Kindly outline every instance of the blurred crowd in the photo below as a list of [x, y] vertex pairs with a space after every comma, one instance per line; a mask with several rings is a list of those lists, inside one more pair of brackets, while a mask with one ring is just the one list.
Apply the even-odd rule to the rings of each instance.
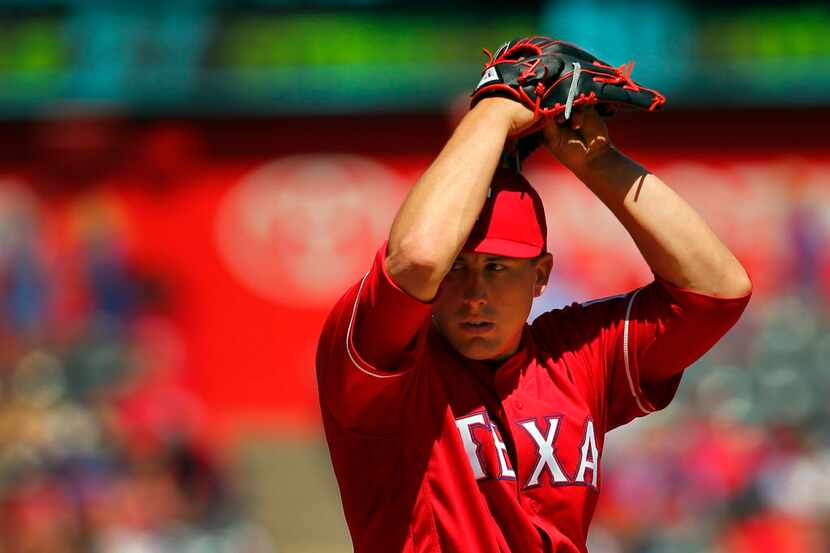
[[0, 553], [73, 553], [264, 552], [274, 550], [264, 531], [245, 517], [223, 464], [199, 434], [199, 403], [181, 382], [182, 348], [168, 309], [164, 280], [128, 262], [117, 205], [99, 194], [74, 200], [62, 218], [52, 217], [32, 193], [10, 181], [0, 184]]

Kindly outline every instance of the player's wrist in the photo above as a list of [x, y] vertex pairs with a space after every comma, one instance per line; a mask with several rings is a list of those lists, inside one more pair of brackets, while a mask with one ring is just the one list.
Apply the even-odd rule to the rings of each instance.
[[611, 186], [611, 188], [627, 189], [629, 185], [648, 173], [644, 167], [617, 149], [613, 145], [609, 145], [605, 150], [588, 159], [582, 166], [572, 169], [575, 175], [593, 191]]
[[581, 173], [606, 173], [614, 170], [614, 167], [624, 163], [625, 155], [614, 147], [610, 140], [606, 139], [592, 143], [590, 147], [579, 164], [574, 168], [574, 172]]
[[534, 122], [534, 115], [529, 109], [519, 102], [506, 98], [494, 96], [481, 99], [472, 110], [475, 111], [486, 113], [500, 121], [504, 124], [510, 136], [515, 135], [527, 128]]

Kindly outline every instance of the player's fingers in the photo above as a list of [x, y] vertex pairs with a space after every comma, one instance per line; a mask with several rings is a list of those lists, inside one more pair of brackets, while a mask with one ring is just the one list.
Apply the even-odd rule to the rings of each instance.
[[554, 118], [554, 122], [559, 125], [566, 125], [570, 128], [576, 130], [580, 128], [582, 123], [582, 119], [581, 110], [575, 108], [571, 113], [569, 118], [566, 120], [564, 113], [561, 113]]
[[551, 152], [555, 154], [562, 154], [575, 148], [578, 151], [587, 151], [587, 146], [581, 133], [572, 129], [566, 124], [557, 124], [548, 124], [543, 130], [546, 145]]
[[583, 110], [579, 109], [580, 110], [574, 110], [571, 114], [570, 123], [570, 127], [575, 130], [579, 130], [581, 128], [583, 121]]
[[607, 138], [608, 132], [607, 127], [604, 121], [597, 111], [594, 107], [589, 107], [581, 111], [581, 121], [580, 132], [584, 135], [588, 142], [598, 137], [603, 137]]

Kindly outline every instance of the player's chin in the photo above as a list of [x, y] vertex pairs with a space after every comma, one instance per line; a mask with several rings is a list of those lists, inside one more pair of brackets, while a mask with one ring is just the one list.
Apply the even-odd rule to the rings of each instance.
[[457, 340], [455, 344], [456, 350], [465, 357], [473, 360], [484, 361], [494, 358], [498, 356], [500, 342], [492, 337], [472, 336], [474, 337], [464, 336]]
[[491, 353], [483, 353], [473, 352], [470, 354], [466, 354], [463, 356], [470, 360], [479, 361], [488, 361], [493, 359], [497, 356]]

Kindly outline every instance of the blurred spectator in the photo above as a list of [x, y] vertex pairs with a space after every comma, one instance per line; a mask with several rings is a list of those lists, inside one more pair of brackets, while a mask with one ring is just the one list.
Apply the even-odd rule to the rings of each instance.
[[[61, 270], [49, 272], [40, 261], [39, 248], [48, 246], [50, 238], [37, 223], [38, 209], [32, 197], [6, 193], [0, 200], [0, 296], [3, 354], [0, 358], [0, 553], [133, 553], [271, 551], [270, 543], [256, 527], [246, 522], [227, 478], [198, 436], [198, 401], [177, 381], [182, 349], [155, 279], [141, 275], [141, 268], [131, 266], [125, 252], [115, 206], [94, 195], [77, 206], [71, 252], [56, 262]], [[69, 318], [50, 320], [50, 309], [71, 297], [86, 297], [85, 307]], [[80, 286], [82, 290], [66, 290], [65, 286]]]

